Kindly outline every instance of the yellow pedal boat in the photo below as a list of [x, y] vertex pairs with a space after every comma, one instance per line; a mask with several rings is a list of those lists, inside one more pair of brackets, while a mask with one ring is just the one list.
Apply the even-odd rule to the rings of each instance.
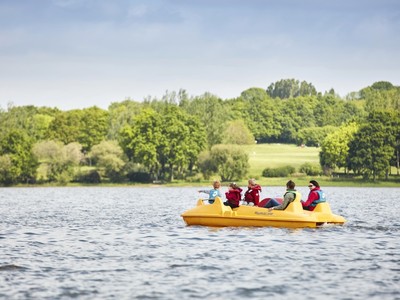
[[267, 208], [254, 206], [242, 206], [232, 209], [229, 206], [225, 206], [221, 198], [217, 197], [213, 204], [206, 204], [203, 199], [198, 199], [196, 207], [188, 210], [181, 215], [187, 225], [199, 225], [215, 227], [249, 227], [262, 227], [267, 226], [293, 228], [315, 228], [327, 224], [343, 224], [347, 221], [341, 216], [333, 214], [327, 202], [317, 204], [316, 208], [312, 212], [303, 210], [299, 196], [287, 206], [285, 210], [268, 210]]

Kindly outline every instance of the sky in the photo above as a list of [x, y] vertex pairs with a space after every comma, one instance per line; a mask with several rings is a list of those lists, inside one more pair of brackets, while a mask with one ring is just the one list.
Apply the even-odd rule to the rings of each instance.
[[400, 86], [400, 0], [337, 0], [333, 1], [309, 0], [80, 0], [0, 0], [0, 109], [6, 109], [10, 105], [17, 106], [28, 105], [54, 107], [65, 110], [96, 106], [107, 109], [110, 104], [128, 99], [140, 101], [148, 97], [160, 99], [166, 93], [185, 89], [190, 96], [198, 96], [208, 92], [224, 99], [237, 98], [245, 90], [254, 87], [266, 89], [270, 84], [283, 79], [295, 79], [313, 84], [319, 92], [329, 91], [332, 87], [341, 97], [380, 81], [387, 81]]

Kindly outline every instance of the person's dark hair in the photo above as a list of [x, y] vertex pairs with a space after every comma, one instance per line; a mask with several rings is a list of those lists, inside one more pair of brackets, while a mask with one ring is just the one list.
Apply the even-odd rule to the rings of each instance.
[[320, 187], [319, 183], [316, 181], [315, 180], [312, 180], [308, 182], [310, 183], [316, 187]]
[[295, 187], [295, 182], [294, 182], [291, 180], [289, 180], [286, 185], [288, 189], [289, 188], [290, 189], [294, 189]]
[[229, 188], [230, 187], [234, 189], [238, 189], [240, 187], [234, 182], [233, 182], [229, 184]]

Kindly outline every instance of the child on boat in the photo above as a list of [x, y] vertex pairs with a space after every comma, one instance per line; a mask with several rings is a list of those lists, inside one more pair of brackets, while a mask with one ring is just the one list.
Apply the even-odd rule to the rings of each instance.
[[239, 205], [241, 198], [241, 194], [242, 190], [236, 183], [232, 183], [229, 185], [229, 189], [228, 192], [225, 193], [227, 201], [223, 203], [225, 204], [223, 205], [229, 206], [232, 208], [240, 207], [239, 206]]
[[215, 199], [215, 197], [222, 197], [221, 193], [219, 189], [220, 189], [221, 184], [219, 180], [215, 180], [213, 183], [213, 189], [209, 190], [200, 190], [197, 192], [201, 193], [205, 193], [209, 195], [208, 201], [210, 204], [214, 203]]
[[255, 179], [249, 179], [248, 182], [248, 189], [245, 193], [244, 198], [244, 205], [257, 206], [258, 206], [260, 197], [261, 187], [261, 186], [256, 183]]

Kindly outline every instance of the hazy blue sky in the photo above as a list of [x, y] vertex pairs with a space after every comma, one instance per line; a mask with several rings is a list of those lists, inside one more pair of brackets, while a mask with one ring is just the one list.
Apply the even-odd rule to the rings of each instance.
[[251, 87], [267, 88], [271, 83], [281, 79], [292, 78], [313, 83], [317, 90], [323, 92], [332, 88], [342, 96], [382, 80], [400, 85], [400, 1], [396, 0], [229, 0], [0, 0], [0, 107], [5, 109], [10, 101], [15, 105], [55, 106], [64, 109], [81, 108], [96, 105], [106, 109], [109, 104], [129, 98], [140, 101], [147, 96], [160, 98], [167, 91], [186, 90], [190, 96], [210, 92], [224, 99], [236, 97], [243, 91]]

